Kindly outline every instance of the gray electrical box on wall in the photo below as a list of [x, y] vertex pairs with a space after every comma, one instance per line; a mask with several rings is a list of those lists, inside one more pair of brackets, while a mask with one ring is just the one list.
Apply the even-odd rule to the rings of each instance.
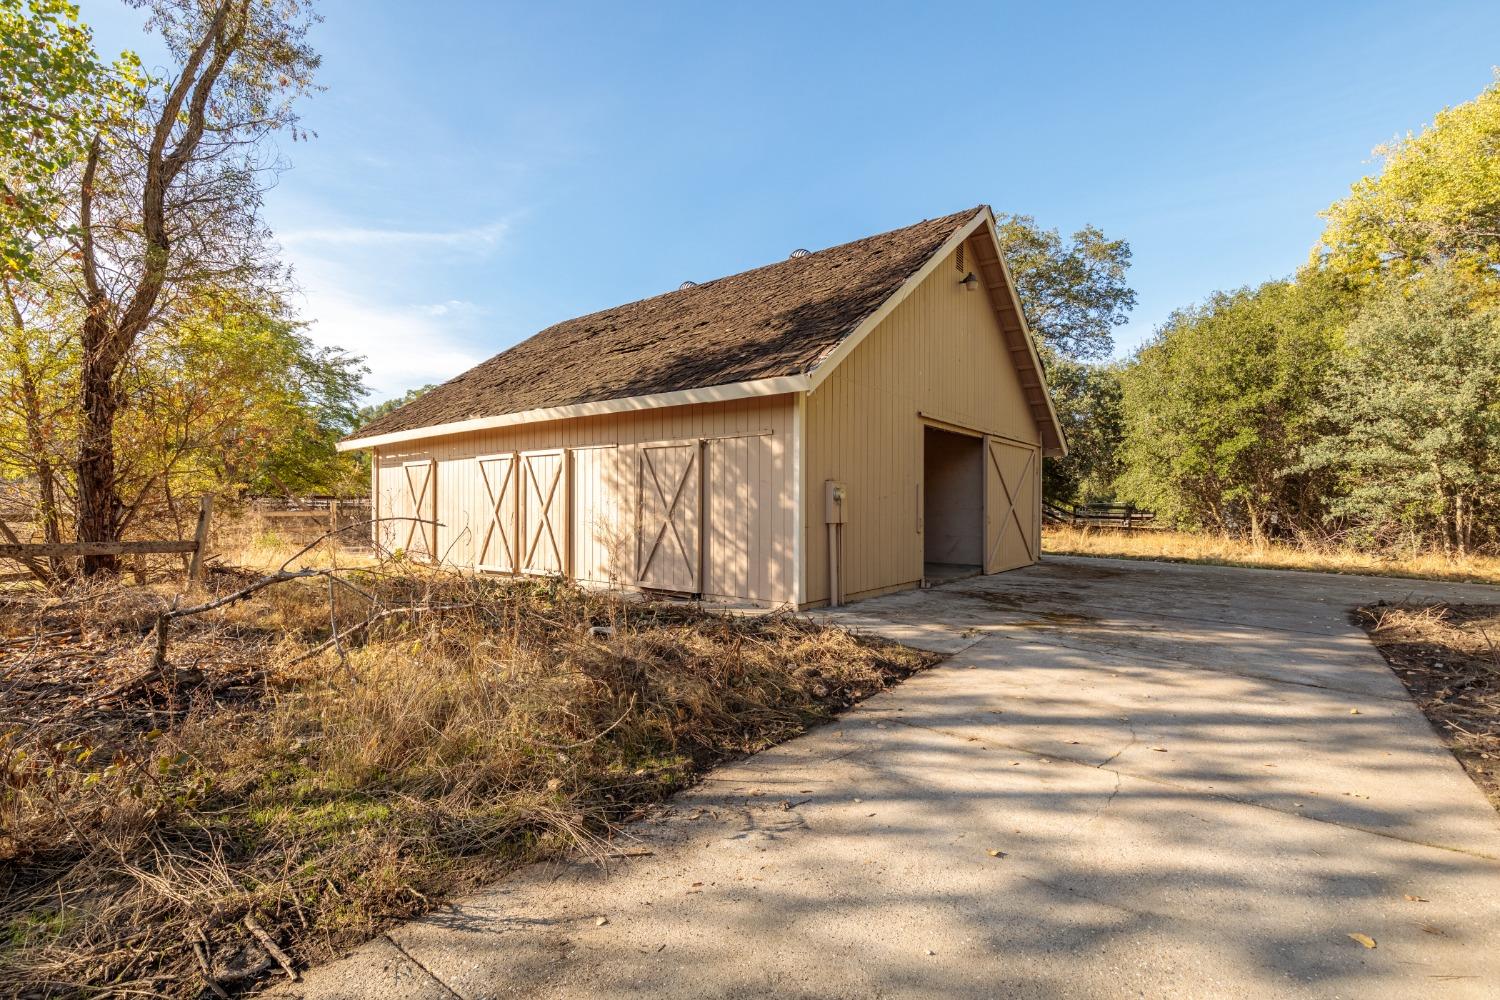
[[846, 523], [846, 488], [844, 484], [829, 479], [825, 483], [825, 524], [841, 524]]

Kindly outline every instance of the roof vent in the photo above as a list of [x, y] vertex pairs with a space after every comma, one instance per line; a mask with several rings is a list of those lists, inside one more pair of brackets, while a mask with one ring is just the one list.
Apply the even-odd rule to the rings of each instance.
[[806, 249], [800, 248], [792, 251], [789, 256], [791, 259], [795, 259], [805, 257], [809, 255], [810, 251]]
[[688, 280], [681, 283], [678, 290], [684, 290], [698, 286], [697, 282], [690, 280]]

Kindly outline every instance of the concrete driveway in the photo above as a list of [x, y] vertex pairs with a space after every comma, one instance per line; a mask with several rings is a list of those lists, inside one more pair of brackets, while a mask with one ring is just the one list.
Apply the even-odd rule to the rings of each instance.
[[480, 997], [1500, 997], [1500, 823], [1346, 612], [1355, 603], [1410, 596], [1500, 602], [1500, 589], [1392, 580], [1053, 557], [1036, 568], [863, 602], [833, 618], [955, 655], [816, 732], [723, 770], [634, 830], [636, 858], [531, 868], [483, 893], [397, 929], [291, 989], [311, 996]]

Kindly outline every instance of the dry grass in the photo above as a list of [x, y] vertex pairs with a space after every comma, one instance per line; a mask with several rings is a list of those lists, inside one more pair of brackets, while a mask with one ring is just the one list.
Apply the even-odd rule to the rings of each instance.
[[[267, 571], [275, 568], [321, 534], [324, 526], [319, 519], [299, 520], [271, 519], [250, 511], [216, 519], [210, 549], [213, 558], [225, 565], [246, 569]], [[375, 549], [369, 544], [370, 530], [368, 526], [355, 525], [332, 539], [321, 543], [312, 555], [317, 565], [347, 568], [375, 566], [379, 561]], [[306, 564], [308, 560], [300, 560], [299, 565]]]
[[1355, 620], [1362, 625], [1470, 775], [1500, 810], [1500, 605], [1392, 605], [1380, 604], [1356, 609]]
[[1256, 546], [1247, 541], [1224, 536], [1157, 530], [1130, 531], [1048, 526], [1043, 532], [1043, 551], [1048, 553], [1282, 569], [1500, 584], [1500, 558], [1477, 556], [1458, 558], [1432, 553], [1385, 557], [1343, 549], [1321, 549], [1309, 546], [1275, 543]]
[[[257, 920], [301, 966], [323, 960], [392, 922], [528, 861], [574, 849], [599, 849], [618, 827], [719, 761], [771, 745], [927, 664], [930, 657], [784, 616], [729, 619], [678, 606], [639, 604], [554, 582], [488, 580], [385, 566], [353, 570], [347, 580], [386, 606], [419, 605], [432, 610], [386, 617], [340, 662], [332, 652], [301, 659], [329, 634], [328, 584], [324, 577], [289, 582], [219, 611], [181, 620], [170, 649], [171, 671], [151, 672], [150, 624], [171, 598], [168, 585], [81, 590], [60, 597], [18, 592], [0, 602], [0, 962], [14, 995], [200, 995], [207, 973], [233, 993], [263, 980], [275, 970], [245, 925]], [[345, 631], [366, 619], [371, 603], [341, 586], [337, 619]], [[245, 583], [247, 573], [219, 571], [208, 587], [226, 593]]]

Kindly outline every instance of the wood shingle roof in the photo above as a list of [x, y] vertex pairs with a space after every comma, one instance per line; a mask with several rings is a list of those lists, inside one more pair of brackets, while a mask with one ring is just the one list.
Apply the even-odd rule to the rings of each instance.
[[365, 425], [350, 438], [362, 438], [526, 411], [804, 374], [811, 370], [905, 283], [947, 240], [985, 209], [981, 206], [723, 278], [558, 323], [439, 386], [410, 403]]

